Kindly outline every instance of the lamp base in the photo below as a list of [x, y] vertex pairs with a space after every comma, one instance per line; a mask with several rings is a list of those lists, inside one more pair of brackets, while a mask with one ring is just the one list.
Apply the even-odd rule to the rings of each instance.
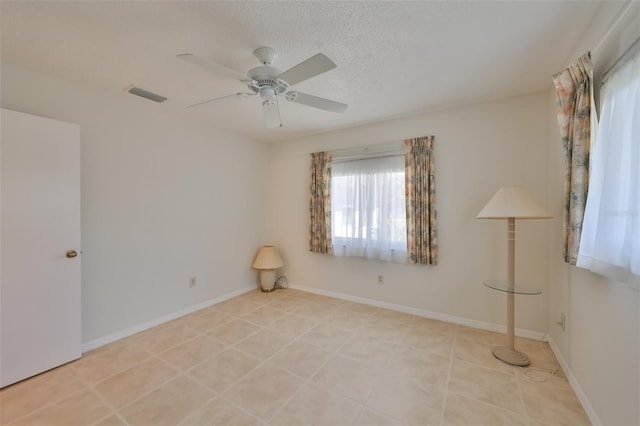
[[507, 347], [494, 347], [491, 351], [494, 356], [498, 359], [506, 363], [513, 365], [520, 366], [524, 367], [529, 365], [530, 361], [527, 355], [515, 349]]
[[261, 288], [262, 292], [272, 292], [275, 288], [276, 274], [276, 270], [261, 270], [260, 275]]

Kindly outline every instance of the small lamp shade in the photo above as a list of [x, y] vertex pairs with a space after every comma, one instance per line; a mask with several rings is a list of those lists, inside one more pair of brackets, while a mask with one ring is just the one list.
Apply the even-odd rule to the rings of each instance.
[[276, 269], [281, 268], [284, 264], [274, 245], [268, 245], [262, 247], [259, 251], [253, 263], [253, 268], [261, 270], [260, 275], [260, 280], [263, 293], [264, 292], [269, 292], [274, 291], [276, 279]]
[[543, 219], [552, 217], [547, 210], [529, 191], [522, 187], [516, 186], [507, 186], [500, 188], [476, 217], [479, 219], [505, 219], [509, 218], [526, 219]]
[[281, 258], [278, 253], [277, 249], [272, 245], [266, 245], [261, 248], [258, 253], [253, 263], [253, 268], [258, 269], [276, 269], [281, 268], [284, 264]]

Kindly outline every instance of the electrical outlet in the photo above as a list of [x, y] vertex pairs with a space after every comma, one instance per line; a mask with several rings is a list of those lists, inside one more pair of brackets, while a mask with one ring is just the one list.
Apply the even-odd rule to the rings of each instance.
[[196, 278], [197, 277], [193, 276], [189, 278], [189, 287], [192, 288], [196, 286]]
[[382, 275], [377, 275], [377, 284], [379, 285], [383, 285], [384, 283], [384, 276]]

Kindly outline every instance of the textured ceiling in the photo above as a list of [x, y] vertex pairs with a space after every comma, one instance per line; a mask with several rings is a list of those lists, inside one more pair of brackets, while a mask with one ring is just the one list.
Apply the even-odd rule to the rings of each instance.
[[[305, 135], [419, 112], [532, 92], [550, 87], [550, 75], [564, 66], [570, 52], [600, 6], [600, 2], [557, 1], [357, 2], [311, 2], [103, 1], [37, 2], [4, 0], [0, 3], [2, 60], [125, 97], [130, 102], [142, 102], [150, 108], [161, 109], [267, 142], [296, 138]], [[202, 70], [176, 58], [176, 54], [190, 52], [244, 73], [258, 64], [252, 50], [263, 45], [275, 48], [279, 56], [273, 65], [284, 70], [321, 51], [338, 64], [338, 68], [294, 86], [297, 90], [349, 104], [348, 110], [340, 115], [280, 100], [283, 128], [266, 130], [258, 97], [227, 99], [187, 110], [186, 105], [245, 90], [240, 81]], [[155, 104], [122, 91], [131, 83], [169, 98], [162, 104]]]

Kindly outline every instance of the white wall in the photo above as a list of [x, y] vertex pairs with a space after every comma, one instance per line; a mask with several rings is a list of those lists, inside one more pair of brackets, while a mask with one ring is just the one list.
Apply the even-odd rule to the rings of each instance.
[[[640, 425], [640, 290], [640, 278], [636, 277], [629, 284], [612, 281], [582, 269], [568, 266], [562, 262], [561, 249], [563, 182], [564, 176], [563, 153], [555, 113], [555, 90], [549, 93], [549, 182], [548, 187], [549, 203], [556, 217], [552, 223], [549, 251], [549, 289], [550, 297], [549, 310], [552, 342], [568, 365], [593, 422], [609, 425]], [[606, 3], [583, 37], [580, 45], [568, 60], [567, 65], [588, 50], [592, 50], [596, 88], [602, 74], [614, 60], [622, 54], [633, 41], [640, 37], [640, 3], [636, 2], [629, 11], [615, 26], [622, 3]], [[559, 319], [560, 313], [566, 314], [566, 332], [562, 331], [555, 323]]]
[[[546, 197], [547, 102], [549, 94], [544, 92], [450, 110], [428, 113], [314, 136], [273, 145], [270, 150], [270, 191], [269, 237], [281, 250], [285, 263], [285, 273], [291, 283], [430, 311], [495, 324], [505, 324], [506, 314], [505, 295], [482, 286], [484, 278], [506, 278], [506, 221], [475, 220], [476, 215], [501, 185], [518, 184], [528, 187], [543, 201]], [[430, 134], [435, 135], [435, 156], [439, 238], [439, 266], [407, 265], [315, 254], [308, 251], [308, 220], [309, 152], [375, 144]], [[542, 221], [518, 221], [516, 279], [540, 286], [546, 294], [547, 260], [546, 222]], [[517, 297], [516, 327], [544, 333], [547, 325], [546, 295]], [[377, 274], [384, 274], [384, 286], [376, 285]]]
[[[258, 246], [265, 243], [263, 214], [267, 152], [266, 146], [201, 125], [176, 118], [164, 113], [161, 105], [123, 93], [120, 97], [100, 94], [92, 90], [8, 64], [2, 64], [1, 107], [79, 124], [81, 129], [82, 207], [82, 340], [87, 342], [166, 315], [257, 282], [256, 274], [250, 266]], [[189, 276], [197, 276], [197, 287], [189, 289]]]

